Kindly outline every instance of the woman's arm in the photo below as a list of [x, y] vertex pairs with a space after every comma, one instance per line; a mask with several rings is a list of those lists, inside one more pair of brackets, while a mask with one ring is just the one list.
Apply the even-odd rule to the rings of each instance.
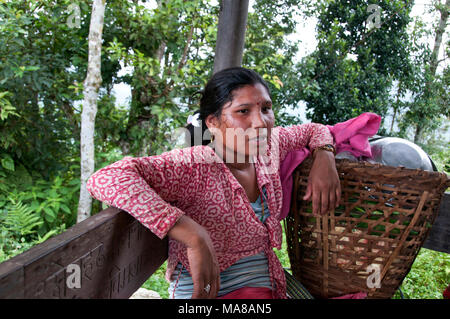
[[284, 159], [289, 152], [306, 147], [312, 151], [316, 148], [327, 144], [334, 145], [334, 140], [332, 135], [328, 128], [324, 125], [315, 123], [305, 123], [307, 124], [295, 125], [288, 127], [278, 127], [274, 128], [275, 132], [274, 141], [277, 143], [280, 161]]
[[158, 156], [142, 157], [137, 158], [127, 157], [95, 172], [88, 180], [87, 188], [91, 196], [109, 205], [125, 210], [162, 239], [184, 213], [183, 211], [169, 203], [179, 200], [182, 195], [186, 193], [182, 191], [188, 185], [191, 174], [191, 167], [185, 163], [177, 156], [182, 154], [169, 152]]
[[280, 161], [284, 159], [289, 152], [302, 148], [307, 147], [313, 152], [313, 163], [310, 173], [306, 193], [303, 199], [312, 201], [313, 215], [324, 214], [336, 208], [339, 204], [341, 194], [341, 190], [339, 178], [336, 168], [334, 155], [332, 152], [321, 150], [313, 151], [318, 147], [326, 145], [334, 145], [333, 135], [325, 125], [313, 123], [306, 123], [308, 124], [297, 125], [285, 128], [279, 128], [278, 137]]
[[323, 215], [336, 208], [339, 204], [341, 196], [341, 189], [339, 177], [336, 168], [334, 154], [331, 152], [323, 150], [317, 150], [313, 156], [313, 164], [310, 171], [306, 193], [302, 200], [312, 200], [313, 215]]
[[[158, 156], [134, 158], [127, 157], [95, 172], [88, 181], [87, 186], [91, 196], [101, 201], [129, 212], [134, 217], [159, 237], [163, 239], [166, 235], [184, 244], [187, 248], [187, 255], [190, 265], [194, 286], [193, 298], [216, 298], [220, 284], [219, 267], [211, 239], [206, 230], [178, 208], [167, 202], [181, 200], [194, 186], [191, 180], [192, 170], [190, 149], [171, 151]], [[208, 295], [204, 289], [209, 282], [211, 289]]]
[[[194, 286], [193, 299], [200, 298], [216, 298], [220, 287], [220, 269], [213, 245], [209, 235], [205, 229], [193, 220], [187, 216], [182, 216], [170, 230], [168, 236], [183, 243], [187, 248], [187, 255], [191, 270], [191, 274]], [[204, 289], [209, 284], [211, 290], [207, 293]]]

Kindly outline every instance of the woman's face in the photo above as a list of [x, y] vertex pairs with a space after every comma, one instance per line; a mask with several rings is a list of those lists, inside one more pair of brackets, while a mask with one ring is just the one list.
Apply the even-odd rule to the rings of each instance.
[[271, 130], [274, 125], [274, 114], [272, 108], [272, 102], [267, 89], [260, 83], [253, 85], [247, 85], [232, 92], [233, 97], [231, 102], [226, 103], [223, 107], [220, 118], [211, 115], [207, 117], [206, 123], [211, 132], [214, 136], [216, 145], [216, 151], [223, 151], [222, 157], [226, 162], [230, 161], [242, 163], [246, 162], [250, 156], [265, 154], [267, 147], [267, 142], [270, 137]]

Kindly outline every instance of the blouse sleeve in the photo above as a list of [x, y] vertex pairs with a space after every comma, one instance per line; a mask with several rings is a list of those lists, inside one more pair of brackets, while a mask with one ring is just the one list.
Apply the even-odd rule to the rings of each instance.
[[182, 189], [188, 185], [191, 168], [184, 159], [189, 149], [177, 150], [179, 149], [156, 156], [144, 157], [127, 157], [95, 172], [87, 181], [87, 188], [91, 196], [109, 205], [125, 210], [160, 238], [164, 238], [167, 233], [184, 213], [178, 208], [173, 206], [169, 203], [179, 200], [183, 193]]
[[305, 123], [307, 124], [296, 125], [288, 127], [276, 127], [276, 136], [278, 136], [279, 156], [281, 162], [289, 152], [303, 148], [308, 147], [311, 151], [318, 147], [329, 144], [334, 145], [333, 135], [325, 125], [314, 123]]

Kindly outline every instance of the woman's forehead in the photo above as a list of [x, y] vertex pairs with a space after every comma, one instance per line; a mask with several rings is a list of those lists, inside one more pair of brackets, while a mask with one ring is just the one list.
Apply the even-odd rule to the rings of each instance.
[[258, 83], [254, 85], [247, 85], [238, 89], [237, 89], [232, 92], [233, 96], [231, 103], [227, 103], [224, 107], [225, 108], [233, 106], [248, 105], [250, 106], [256, 104], [264, 104], [271, 101], [270, 95], [265, 87], [262, 84]]

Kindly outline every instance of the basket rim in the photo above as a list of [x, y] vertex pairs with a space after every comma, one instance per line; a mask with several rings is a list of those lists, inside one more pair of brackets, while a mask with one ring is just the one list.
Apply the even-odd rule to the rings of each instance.
[[[398, 175], [395, 177], [404, 177], [417, 176], [430, 177], [440, 180], [440, 187], [446, 186], [446, 188], [450, 187], [450, 176], [444, 172], [434, 171], [430, 171], [417, 168], [409, 168], [402, 166], [391, 166], [380, 163], [373, 163], [366, 161], [355, 161], [347, 159], [341, 159], [335, 158], [336, 165], [347, 165], [346, 169], [350, 171], [354, 171], [356, 173], [360, 173], [357, 171], [364, 169], [370, 169], [363, 172], [367, 175], [369, 175], [372, 177], [378, 177], [382, 176], [386, 178], [390, 178], [390, 174], [385, 172], [385, 170], [389, 170], [396, 171]], [[305, 165], [312, 164], [313, 160], [311, 157], [307, 157], [300, 165], [298, 165], [295, 169], [293, 173], [300, 171]], [[404, 173], [400, 175], [398, 172]]]

